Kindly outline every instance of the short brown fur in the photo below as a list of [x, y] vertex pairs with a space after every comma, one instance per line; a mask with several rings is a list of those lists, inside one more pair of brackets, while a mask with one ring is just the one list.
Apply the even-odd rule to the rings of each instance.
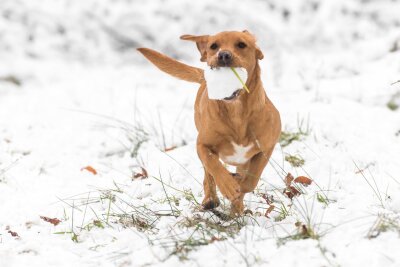
[[[198, 131], [197, 146], [198, 155], [204, 167], [205, 172], [204, 179], [204, 188], [205, 196], [202, 204], [205, 209], [213, 208], [219, 205], [219, 200], [216, 191], [216, 185], [222, 194], [232, 202], [231, 212], [233, 215], [242, 214], [244, 209], [243, 199], [245, 194], [254, 190], [278, 140], [281, 130], [281, 123], [279, 113], [267, 96], [263, 87], [260, 77], [260, 68], [258, 63], [263, 57], [261, 50], [257, 47], [255, 37], [247, 31], [241, 32], [222, 32], [213, 36], [209, 35], [200, 36], [186, 35], [181, 36], [182, 40], [195, 41], [201, 55], [201, 61], [207, 62], [210, 67], [218, 67], [218, 51], [228, 51], [232, 53], [232, 61], [229, 67], [244, 67], [249, 75], [246, 84], [250, 91], [249, 95], [243, 89], [234, 101], [214, 100], [209, 100], [203, 70], [186, 65], [153, 50], [145, 48], [138, 49], [141, 53], [161, 70], [180, 79], [200, 84], [195, 104], [195, 123]], [[227, 162], [236, 167], [236, 173], [232, 174], [225, 168], [219, 159], [225, 159], [235, 153], [235, 149], [232, 143], [243, 146], [250, 147], [246, 154], [247, 161], [243, 163]], [[243, 48], [238, 47], [238, 42], [244, 42], [247, 46]], [[220, 50], [210, 48], [215, 42]]]

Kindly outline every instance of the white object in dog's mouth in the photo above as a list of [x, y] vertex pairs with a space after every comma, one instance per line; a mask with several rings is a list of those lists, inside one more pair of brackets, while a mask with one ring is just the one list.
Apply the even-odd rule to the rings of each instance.
[[[229, 100], [233, 99], [239, 95], [240, 89], [244, 89], [242, 84], [230, 67], [220, 67], [218, 68], [210, 69], [206, 69], [204, 73], [207, 86], [208, 95], [209, 99], [220, 100]], [[242, 68], [234, 68], [244, 83], [247, 81], [247, 73], [246, 69]]]

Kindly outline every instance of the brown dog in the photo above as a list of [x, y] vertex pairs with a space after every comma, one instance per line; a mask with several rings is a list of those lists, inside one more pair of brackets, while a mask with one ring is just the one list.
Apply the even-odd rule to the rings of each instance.
[[[245, 194], [254, 190], [278, 140], [281, 130], [281, 123], [279, 113], [267, 96], [263, 87], [260, 77], [260, 68], [258, 62], [264, 56], [257, 46], [254, 36], [247, 31], [240, 32], [232, 31], [211, 35], [196, 36], [190, 35], [182, 35], [181, 39], [195, 41], [201, 55], [201, 61], [206, 62], [211, 67], [241, 67], [246, 69], [248, 74], [246, 84], [251, 93], [241, 90], [227, 100], [212, 100], [208, 98], [207, 87], [203, 70], [186, 65], [153, 50], [142, 48], [138, 49], [143, 55], [161, 70], [180, 79], [201, 84], [197, 94], [195, 105], [195, 123], [198, 131], [197, 146], [197, 153], [205, 169], [204, 184], [205, 197], [202, 203], [204, 209], [211, 209], [219, 205], [219, 201], [216, 191], [216, 185], [222, 194], [232, 202], [231, 214], [242, 214], [244, 209], [243, 200]], [[225, 168], [220, 159], [227, 164], [236, 166], [236, 173], [232, 174]]]

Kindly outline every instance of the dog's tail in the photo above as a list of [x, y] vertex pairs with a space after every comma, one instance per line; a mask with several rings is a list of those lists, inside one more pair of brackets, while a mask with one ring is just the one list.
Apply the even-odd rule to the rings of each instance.
[[146, 48], [138, 48], [137, 50], [143, 54], [146, 58], [161, 70], [179, 79], [184, 80], [189, 82], [193, 82], [201, 84], [204, 80], [204, 72], [202, 69], [190, 66], [182, 63], [165, 55], [153, 50]]

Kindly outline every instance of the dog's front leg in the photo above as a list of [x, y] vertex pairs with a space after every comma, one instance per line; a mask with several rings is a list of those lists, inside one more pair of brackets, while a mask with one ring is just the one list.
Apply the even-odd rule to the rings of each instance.
[[202, 202], [203, 209], [206, 210], [213, 209], [219, 206], [220, 202], [217, 195], [216, 190], [216, 186], [215, 181], [211, 174], [204, 170], [205, 172], [203, 184], [204, 190], [204, 194], [205, 194], [204, 198]]
[[210, 174], [214, 179], [216, 184], [224, 197], [228, 198], [231, 201], [235, 201], [241, 196], [239, 183], [235, 180], [232, 174], [226, 170], [219, 160], [219, 158], [210, 148], [203, 144], [198, 142], [197, 149], [198, 155], [204, 167], [206, 172]]

